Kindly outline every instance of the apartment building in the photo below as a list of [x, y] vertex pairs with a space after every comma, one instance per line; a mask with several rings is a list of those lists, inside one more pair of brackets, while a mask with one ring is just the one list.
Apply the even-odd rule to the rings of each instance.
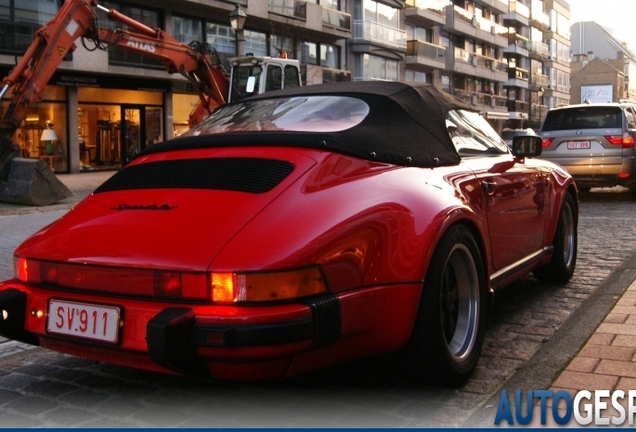
[[488, 119], [494, 122], [508, 120], [507, 97], [504, 90], [509, 76], [507, 60], [502, 56], [508, 44], [508, 30], [504, 25], [503, 17], [508, 11], [508, 1], [496, 0], [466, 1], [462, 0], [447, 1], [443, 0], [406, 0], [405, 25], [408, 35], [405, 79], [432, 83], [476, 106]]
[[407, 32], [406, 80], [431, 82], [475, 105], [500, 131], [502, 127], [538, 127], [549, 108], [569, 101], [569, 4], [562, 0], [451, 0], [406, 0], [405, 25]]
[[[569, 100], [569, 5], [563, 0], [183, 0], [136, 0], [114, 1], [99, 1], [100, 6], [116, 10], [153, 28], [161, 28], [181, 42], [202, 41], [214, 48], [222, 62], [238, 53], [238, 35], [230, 28], [229, 15], [238, 5], [247, 16], [240, 44], [245, 52], [260, 56], [278, 56], [282, 54], [300, 61], [303, 83], [307, 85], [346, 80], [388, 80], [428, 82], [473, 104], [496, 128], [536, 126], [550, 107]], [[139, 149], [175, 137], [187, 129], [188, 117], [198, 100], [189, 83], [178, 74], [168, 74], [160, 64], [146, 56], [120, 49], [99, 50], [78, 41], [76, 50], [64, 60], [44, 91], [42, 101], [35, 105], [13, 138], [20, 145], [26, 157], [44, 157], [57, 172], [78, 172], [84, 169], [120, 168], [131, 139]], [[0, 3], [0, 76], [5, 76], [32, 40], [33, 31], [53, 17], [64, 0], [5, 0]], [[57, 139], [54, 156], [44, 153], [41, 140], [44, 129], [54, 129]], [[128, 119], [135, 129], [121, 129], [122, 119]], [[100, 26], [113, 26], [100, 11]], [[6, 95], [0, 106], [0, 115], [7, 107]]]
[[585, 94], [593, 89], [608, 92], [614, 102], [624, 98], [636, 102], [636, 55], [626, 43], [616, 38], [614, 30], [593, 22], [574, 22], [571, 27], [571, 48], [573, 56], [572, 71], [572, 80], [576, 76], [576, 83], [572, 81], [572, 102], [579, 102], [583, 93], [583, 99], [590, 96]]
[[[78, 39], [76, 49], [66, 57], [42, 93], [42, 100], [32, 108], [12, 138], [22, 149], [23, 157], [45, 159], [56, 172], [76, 172], [95, 169], [116, 169], [122, 166], [131, 148], [138, 150], [178, 135], [187, 129], [189, 115], [199, 100], [189, 82], [178, 73], [168, 74], [162, 65], [150, 57], [115, 46], [100, 47]], [[99, 1], [100, 6], [115, 10], [152, 28], [162, 29], [179, 41], [187, 44], [193, 41], [208, 43], [216, 52], [221, 61], [229, 68], [227, 58], [237, 55], [238, 37], [230, 25], [229, 15], [238, 5], [247, 16], [241, 42], [244, 52], [259, 56], [279, 56], [283, 54], [301, 61], [304, 84], [310, 84], [351, 79], [348, 64], [358, 60], [366, 70], [359, 72], [361, 77], [371, 77], [364, 53], [373, 51], [377, 40], [386, 41], [385, 27], [396, 41], [389, 50], [404, 51], [404, 31], [399, 29], [400, 23], [393, 20], [394, 30], [386, 26], [377, 26], [384, 18], [380, 7], [375, 16], [367, 16], [368, 7], [363, 9], [364, 17], [355, 23], [357, 31], [354, 38], [354, 22], [343, 0], [298, 1], [290, 0], [185, 0], [179, 1], [157, 0], [132, 0], [128, 1]], [[0, 76], [7, 76], [15, 63], [16, 56], [23, 54], [33, 39], [33, 32], [54, 17], [63, 2], [59, 0], [0, 0]], [[348, 44], [361, 41], [369, 39], [370, 48], [360, 48], [348, 58]], [[102, 11], [98, 11], [99, 25], [103, 27], [115, 26]], [[52, 130], [56, 139], [45, 148], [44, 130]], [[6, 112], [10, 90], [0, 103], [0, 116]], [[387, 75], [382, 78], [398, 79], [397, 75]]]

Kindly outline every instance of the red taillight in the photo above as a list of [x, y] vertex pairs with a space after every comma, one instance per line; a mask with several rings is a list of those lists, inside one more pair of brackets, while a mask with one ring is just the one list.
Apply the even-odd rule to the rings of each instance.
[[28, 263], [26, 258], [18, 257], [14, 257], [14, 272], [15, 278], [23, 282], [28, 282]]
[[210, 296], [208, 276], [206, 272], [183, 272], [89, 265], [69, 263], [60, 263], [15, 257], [15, 275], [18, 280], [25, 282], [70, 288], [86, 291], [170, 299], [187, 299], [208, 300]]
[[551, 143], [553, 142], [554, 138], [547, 138], [542, 140], [542, 147], [545, 147], [543, 148], [550, 146]]
[[620, 145], [625, 148], [630, 148], [634, 146], [634, 138], [629, 133], [625, 133], [621, 136], [604, 136], [609, 143], [613, 145]]

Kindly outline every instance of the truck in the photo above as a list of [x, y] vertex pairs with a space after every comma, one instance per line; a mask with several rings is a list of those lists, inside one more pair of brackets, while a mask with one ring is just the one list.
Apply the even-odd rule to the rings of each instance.
[[[37, 205], [51, 204], [65, 198], [68, 193], [49, 168], [21, 158], [20, 147], [11, 141], [11, 137], [24, 119], [29, 109], [40, 99], [42, 91], [67, 54], [75, 50], [78, 39], [89, 50], [99, 49], [108, 50], [116, 48], [132, 51], [158, 60], [169, 74], [179, 73], [189, 81], [199, 97], [199, 102], [190, 115], [189, 123], [190, 127], [199, 123], [217, 106], [252, 95], [286, 87], [301, 86], [299, 61], [294, 59], [248, 56], [230, 58], [230, 72], [223, 66], [215, 49], [206, 43], [194, 41], [188, 44], [179, 42], [162, 29], [150, 27], [116, 11], [99, 5], [97, 0], [66, 0], [53, 18], [34, 33], [34, 40], [7, 76], [2, 79], [1, 100], [9, 88], [13, 90], [8, 107], [0, 121], [0, 201]], [[97, 11], [103, 11], [109, 20], [119, 23], [123, 27], [99, 28]], [[12, 179], [12, 170], [18, 178]], [[33, 168], [23, 168], [33, 164]]]

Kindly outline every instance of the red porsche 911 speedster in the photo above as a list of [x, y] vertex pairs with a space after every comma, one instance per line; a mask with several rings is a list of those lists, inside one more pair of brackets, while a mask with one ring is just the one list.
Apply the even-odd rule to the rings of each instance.
[[540, 159], [541, 139], [535, 136], [516, 137], [511, 149], [471, 106], [431, 86], [389, 82], [356, 82], [319, 85], [272, 92], [219, 107], [204, 122], [181, 137], [148, 148], [59, 220], [39, 231], [19, 246], [14, 255], [15, 277], [0, 284], [0, 334], [8, 338], [91, 359], [161, 372], [200, 375], [223, 379], [253, 379], [283, 377], [365, 356], [395, 352], [412, 374], [434, 377], [446, 384], [457, 385], [468, 379], [480, 355], [490, 294], [531, 272], [540, 280], [567, 282], [574, 272], [577, 253], [578, 196], [575, 183], [563, 168]]

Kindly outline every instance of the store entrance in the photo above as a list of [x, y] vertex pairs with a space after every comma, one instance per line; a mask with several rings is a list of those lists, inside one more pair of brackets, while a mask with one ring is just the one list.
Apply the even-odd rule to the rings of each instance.
[[121, 162], [123, 166], [129, 163], [135, 155], [139, 154], [144, 147], [147, 139], [146, 134], [146, 123], [145, 106], [141, 105], [121, 105], [121, 137], [120, 141], [122, 158]]

